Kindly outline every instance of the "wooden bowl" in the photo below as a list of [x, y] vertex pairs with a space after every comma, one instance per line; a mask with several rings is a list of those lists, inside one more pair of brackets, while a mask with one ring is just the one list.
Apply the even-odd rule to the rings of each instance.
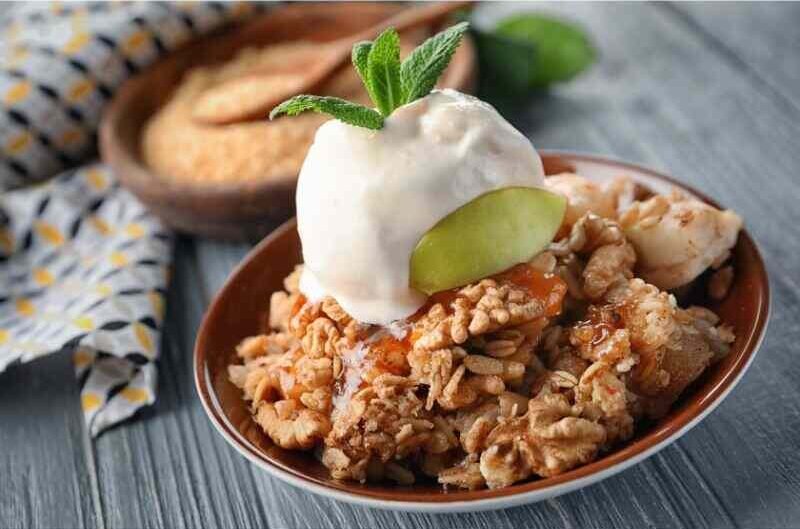
[[[212, 303], [201, 325], [195, 347], [194, 363], [197, 389], [204, 407], [213, 424], [230, 444], [259, 467], [296, 486], [342, 500], [380, 508], [434, 512], [485, 510], [533, 502], [574, 490], [613, 475], [653, 454], [683, 435], [716, 407], [739, 381], [752, 361], [763, 338], [769, 313], [770, 297], [766, 269], [756, 245], [746, 230], [742, 231], [733, 252], [736, 277], [729, 294], [723, 301], [706, 304], [736, 331], [736, 340], [727, 358], [707, 369], [684, 393], [668, 415], [653, 424], [638, 429], [633, 439], [590, 463], [554, 477], [523, 482], [498, 490], [443, 490], [438, 484], [424, 483], [408, 487], [385, 484], [359, 484], [331, 479], [326, 468], [311, 454], [283, 450], [275, 446], [252, 420], [241, 391], [228, 380], [227, 365], [238, 362], [234, 347], [244, 338], [265, 331], [271, 293], [282, 289], [282, 280], [301, 260], [301, 249], [295, 220], [286, 223], [255, 247], [229, 278]], [[543, 154], [546, 173], [555, 174], [568, 170], [598, 181], [624, 173], [655, 192], [667, 192], [674, 185], [716, 206], [712, 200], [654, 171], [638, 166], [593, 156], [551, 152]]]
[[[104, 114], [100, 129], [100, 149], [103, 160], [111, 166], [118, 180], [169, 226], [179, 231], [217, 238], [244, 240], [257, 240], [293, 213], [296, 173], [252, 182], [194, 185], [158, 175], [143, 162], [140, 152], [140, 139], [144, 124], [167, 101], [187, 70], [197, 66], [223, 62], [231, 58], [242, 48], [298, 39], [329, 41], [355, 33], [388, 17], [403, 7], [395, 4], [356, 3], [352, 4], [314, 4], [292, 5], [276, 8], [244, 25], [237, 25], [192, 42], [161, 60], [124, 84], [118, 91]], [[453, 57], [450, 67], [442, 79], [442, 86], [468, 92], [474, 89], [476, 78], [476, 55], [473, 43], [467, 37]]]

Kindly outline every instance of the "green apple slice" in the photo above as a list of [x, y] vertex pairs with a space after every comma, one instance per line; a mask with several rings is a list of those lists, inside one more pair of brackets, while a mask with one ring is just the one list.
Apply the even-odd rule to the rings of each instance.
[[531, 259], [551, 242], [562, 222], [566, 208], [566, 197], [542, 189], [522, 187], [510, 187], [486, 193], [459, 208], [441, 220], [420, 239], [410, 258], [410, 281], [412, 288], [429, 295], [441, 291], [465, 285], [505, 270], [517, 264]]

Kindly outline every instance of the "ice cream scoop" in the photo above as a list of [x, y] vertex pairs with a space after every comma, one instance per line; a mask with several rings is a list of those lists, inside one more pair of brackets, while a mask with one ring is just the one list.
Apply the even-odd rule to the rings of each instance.
[[425, 303], [426, 296], [409, 286], [409, 259], [415, 247], [425, 233], [448, 214], [487, 192], [508, 187], [542, 187], [544, 177], [541, 160], [530, 142], [487, 103], [452, 90], [434, 92], [393, 112], [381, 130], [368, 130], [332, 120], [320, 127], [301, 170], [297, 192], [298, 229], [302, 240], [305, 269], [301, 281], [301, 289], [311, 300], [332, 295], [348, 313], [362, 322], [384, 324], [409, 316]]

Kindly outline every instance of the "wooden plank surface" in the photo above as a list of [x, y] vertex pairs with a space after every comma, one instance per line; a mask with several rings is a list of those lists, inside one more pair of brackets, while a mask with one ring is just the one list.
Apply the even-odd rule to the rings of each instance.
[[0, 374], [0, 476], [0, 527], [84, 526], [89, 527], [517, 527], [645, 526], [650, 527], [793, 527], [800, 521], [800, 459], [795, 455], [800, 435], [800, 348], [800, 282], [798, 254], [800, 139], [800, 81], [798, 5], [707, 4], [538, 4], [533, 6], [493, 4], [480, 7], [476, 17], [484, 25], [514, 11], [533, 9], [566, 15], [587, 26], [597, 42], [601, 57], [593, 71], [575, 82], [509, 108], [506, 116], [540, 147], [598, 152], [658, 167], [704, 190], [741, 213], [765, 254], [775, 295], [769, 335], [751, 371], [720, 408], [679, 442], [639, 465], [597, 485], [540, 504], [488, 513], [431, 516], [370, 510], [324, 499], [280, 483], [245, 461], [215, 433], [195, 396], [190, 365], [196, 327], [208, 302], [249, 246], [180, 238], [177, 243], [174, 280], [170, 290], [158, 402], [150, 411], [90, 443], [83, 429], [68, 357], [53, 357]]
[[800, 49], [800, 31], [796, 30], [800, 22], [800, 2], [767, 2], [755, 9], [744, 9], [728, 2], [697, 2], [667, 5], [666, 9], [672, 9], [699, 33], [704, 36], [707, 44], [727, 56], [727, 60], [737, 64], [742, 71], [748, 72], [779, 97], [787, 99], [800, 109], [800, 61], [797, 54]]
[[0, 527], [7, 528], [97, 526], [100, 519], [95, 501], [97, 488], [91, 481], [92, 473], [84, 454], [88, 439], [82, 426], [82, 418], [79, 406], [80, 396], [74, 378], [70, 355], [54, 355], [23, 366], [15, 366], [0, 375]]

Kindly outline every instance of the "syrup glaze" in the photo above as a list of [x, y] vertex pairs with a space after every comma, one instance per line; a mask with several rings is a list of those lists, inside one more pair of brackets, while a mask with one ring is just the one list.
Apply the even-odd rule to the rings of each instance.
[[[449, 314], [453, 312], [452, 303], [461, 296], [458, 288], [433, 294], [416, 313], [407, 319], [394, 322], [388, 326], [373, 326], [374, 331], [365, 339], [356, 343], [353, 347], [341, 352], [342, 371], [334, 384], [333, 406], [335, 411], [343, 410], [354, 394], [360, 389], [367, 386], [377, 377], [386, 373], [403, 376], [407, 376], [410, 370], [407, 360], [407, 355], [417, 338], [411, 330], [413, 323], [419, 320], [436, 304], [441, 304]], [[540, 301], [545, 309], [542, 316], [551, 317], [560, 314], [564, 297], [567, 291], [566, 283], [556, 275], [543, 273], [527, 264], [523, 263], [493, 277], [499, 284], [511, 283], [524, 289], [532, 299]]]

